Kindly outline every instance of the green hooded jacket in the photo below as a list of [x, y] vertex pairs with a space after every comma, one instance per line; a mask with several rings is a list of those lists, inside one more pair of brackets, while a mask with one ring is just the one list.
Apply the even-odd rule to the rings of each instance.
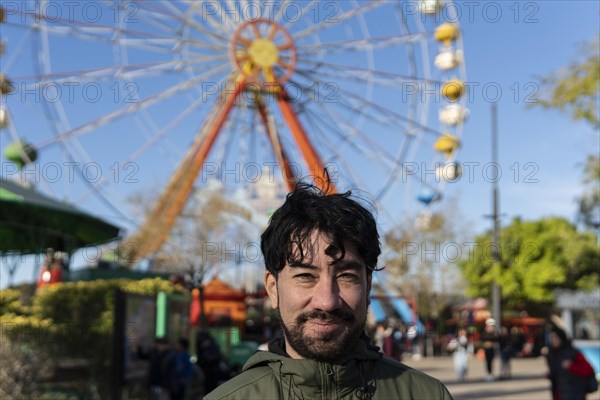
[[349, 352], [339, 363], [331, 364], [308, 359], [293, 359], [285, 355], [273, 352], [271, 342], [268, 351], [257, 352], [244, 365], [242, 373], [220, 386], [204, 398], [209, 400], [220, 399], [259, 400], [282, 399], [328, 400], [341, 399], [358, 399], [363, 400], [394, 399], [452, 400], [451, 395], [441, 382], [425, 374], [384, 356], [364, 340], [360, 340], [354, 350]]

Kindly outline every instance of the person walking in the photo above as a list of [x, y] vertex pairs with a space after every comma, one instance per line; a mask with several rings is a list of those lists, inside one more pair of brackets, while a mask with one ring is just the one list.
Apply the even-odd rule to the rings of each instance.
[[514, 339], [511, 333], [506, 326], [502, 326], [500, 332], [499, 341], [500, 358], [501, 360], [500, 377], [501, 380], [506, 380], [511, 379], [511, 359], [514, 354]]
[[468, 360], [469, 342], [466, 330], [462, 328], [458, 330], [456, 338], [452, 339], [448, 345], [448, 350], [452, 352], [453, 362], [457, 378], [461, 382], [466, 380], [468, 369]]
[[552, 396], [553, 400], [585, 400], [586, 396], [586, 380], [594, 374], [594, 370], [584, 357], [582, 353], [572, 346], [571, 341], [564, 330], [558, 326], [554, 325], [549, 333], [549, 347], [547, 355], [547, 360], [549, 371], [548, 376], [551, 381]]
[[148, 356], [149, 361], [148, 380], [149, 395], [148, 396], [150, 400], [168, 400], [169, 376], [169, 362], [172, 352], [168, 339], [164, 337], [155, 338], [155, 344]]
[[486, 379], [489, 383], [494, 380], [493, 369], [493, 361], [495, 357], [496, 347], [498, 340], [498, 330], [496, 322], [493, 318], [488, 318], [486, 321], [486, 325], [482, 334], [481, 338], [483, 345], [486, 369], [487, 374]]
[[176, 346], [175, 351], [170, 354], [170, 359], [168, 363], [169, 367], [168, 387], [170, 396], [170, 400], [183, 400], [187, 391], [193, 371], [189, 353], [188, 354], [189, 343], [188, 339], [183, 337], [178, 339]]

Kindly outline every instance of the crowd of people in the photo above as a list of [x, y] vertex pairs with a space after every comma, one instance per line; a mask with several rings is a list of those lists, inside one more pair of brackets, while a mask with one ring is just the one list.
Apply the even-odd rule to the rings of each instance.
[[179, 338], [173, 348], [166, 337], [156, 338], [154, 346], [148, 354], [141, 354], [141, 357], [149, 359], [149, 365], [147, 377], [147, 383], [150, 400], [183, 400], [188, 389], [194, 372], [194, 368], [190, 360], [190, 356], [188, 352], [189, 342], [187, 338]]

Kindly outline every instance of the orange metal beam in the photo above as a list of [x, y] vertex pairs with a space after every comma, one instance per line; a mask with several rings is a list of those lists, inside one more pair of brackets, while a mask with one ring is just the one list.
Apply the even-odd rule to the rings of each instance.
[[331, 181], [319, 156], [309, 139], [305, 131], [289, 101], [289, 98], [283, 86], [281, 85], [281, 92], [277, 100], [284, 118], [292, 133], [313, 178], [315, 185], [319, 187], [327, 194], [333, 194], [337, 192], [335, 185]]
[[136, 236], [138, 241], [135, 255], [139, 258], [145, 257], [157, 251], [167, 239], [175, 223], [176, 218], [182, 211], [193, 189], [193, 185], [225, 122], [238, 97], [246, 87], [246, 77], [241, 73], [234, 82], [234, 90], [219, 101], [216, 105], [216, 111], [212, 120], [208, 122], [195, 138], [192, 145], [170, 180], [168, 185]]

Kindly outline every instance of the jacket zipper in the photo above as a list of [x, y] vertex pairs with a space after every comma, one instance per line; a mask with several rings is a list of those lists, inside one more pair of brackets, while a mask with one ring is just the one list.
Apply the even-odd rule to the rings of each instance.
[[334, 374], [332, 366], [329, 364], [325, 364], [325, 371], [326, 375], [325, 384], [325, 389], [324, 393], [326, 393], [327, 397], [327, 399], [334, 399], [335, 389]]

